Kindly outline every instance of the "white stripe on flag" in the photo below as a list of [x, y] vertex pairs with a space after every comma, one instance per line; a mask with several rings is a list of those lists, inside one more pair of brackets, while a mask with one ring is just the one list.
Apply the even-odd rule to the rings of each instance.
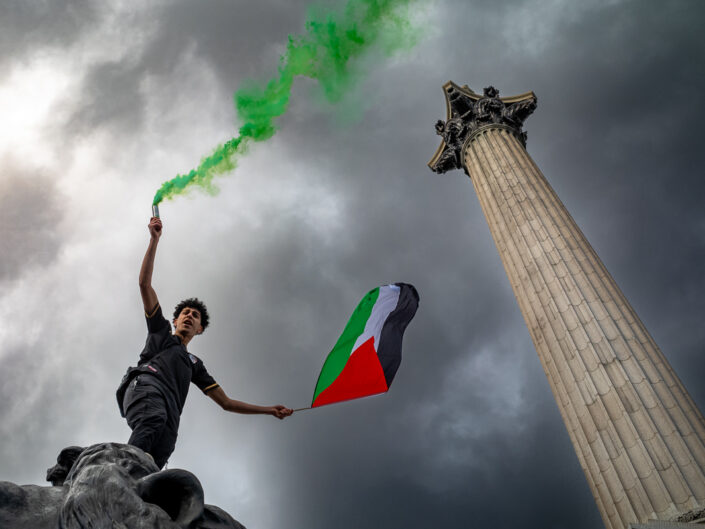
[[400, 293], [400, 287], [396, 285], [393, 284], [380, 287], [379, 295], [367, 321], [363, 332], [357, 339], [351, 351], [351, 356], [356, 349], [364, 343], [372, 336], [374, 336], [374, 347], [376, 352], [379, 343], [381, 330], [385, 321], [391, 312], [396, 308]]

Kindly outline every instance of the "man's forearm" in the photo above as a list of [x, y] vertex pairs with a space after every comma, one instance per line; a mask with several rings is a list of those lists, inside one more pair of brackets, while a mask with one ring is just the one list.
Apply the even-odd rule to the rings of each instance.
[[272, 411], [271, 407], [263, 407], [232, 399], [228, 399], [223, 407], [226, 411], [244, 414], [271, 414]]
[[141, 289], [145, 289], [151, 287], [151, 284], [158, 239], [154, 238], [151, 238], [141, 266], [139, 277], [139, 285]]
[[226, 411], [244, 414], [262, 414], [271, 415], [279, 419], [289, 416], [293, 411], [281, 405], [269, 406], [259, 406], [232, 399], [227, 396], [222, 388], [219, 386], [208, 392], [208, 396], [222, 408]]

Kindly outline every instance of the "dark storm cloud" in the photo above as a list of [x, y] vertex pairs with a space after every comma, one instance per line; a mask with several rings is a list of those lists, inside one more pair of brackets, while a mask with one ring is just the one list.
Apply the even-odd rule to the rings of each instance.
[[55, 259], [61, 243], [56, 226], [62, 218], [59, 195], [54, 183], [48, 176], [27, 173], [17, 168], [16, 164], [5, 160], [3, 164], [3, 173], [0, 179], [0, 271], [0, 281], [9, 281], [39, 266], [46, 265]]
[[[540, 414], [527, 416], [532, 422], [518, 435], [504, 429], [503, 434], [474, 440], [460, 437], [454, 442], [431, 426], [422, 433], [415, 425], [416, 415], [406, 426], [392, 419], [390, 427], [385, 425], [396, 410], [378, 402], [373, 405], [386, 407], [383, 414], [373, 413], [371, 404], [357, 414], [345, 409], [345, 417], [357, 424], [375, 425], [364, 430], [352, 427], [345, 420], [332, 425], [348, 437], [332, 436], [329, 430], [319, 430], [320, 441], [303, 437], [299, 444], [306, 448], [295, 453], [310, 486], [295, 495], [299, 504], [316, 505], [316, 509], [302, 514], [295, 519], [297, 524], [320, 529], [333, 522], [340, 528], [369, 527], [401, 528], [406, 527], [482, 527], [491, 522], [502, 528], [519, 519], [526, 519], [528, 527], [562, 527], [565, 522], [565, 511], [569, 511], [584, 523], [594, 527], [599, 525], [592, 506], [582, 500], [586, 486], [561, 424], [548, 422]], [[560, 508], [548, 499], [555, 490], [562, 490]], [[419, 437], [426, 437], [425, 446], [409, 448], [409, 443], [418, 443]], [[443, 460], [429, 469], [428, 460]], [[568, 462], [556, 469], [556, 460]], [[476, 460], [468, 464], [468, 453]], [[289, 487], [296, 487], [293, 479]]]
[[144, 97], [140, 90], [140, 83], [144, 73], [138, 66], [119, 62], [106, 62], [93, 67], [86, 75], [80, 100], [75, 112], [70, 115], [69, 122], [69, 129], [78, 132], [86, 132], [93, 131], [102, 126], [109, 126], [113, 132], [139, 129], [144, 115]]
[[88, 0], [59, 0], [47, 2], [39, 1], [7, 0], [0, 3], [0, 19], [2, 26], [0, 33], [0, 65], [5, 72], [9, 61], [23, 61], [33, 54], [51, 47], [65, 47], [76, 41], [97, 20], [100, 9], [97, 4]]
[[[219, 0], [208, 0], [200, 2], [171, 2], [155, 7], [149, 7], [139, 16], [127, 16], [116, 23], [144, 28], [145, 45], [119, 60], [100, 63], [89, 68], [85, 76], [81, 94], [70, 102], [76, 109], [67, 120], [68, 132], [88, 133], [98, 127], [110, 127], [111, 132], [133, 134], [144, 118], [146, 101], [141, 87], [146, 79], [153, 79], [156, 84], [178, 88], [191, 82], [188, 71], [178, 70], [190, 53], [207, 62], [222, 85], [211, 89], [234, 92], [239, 81], [249, 76], [264, 80], [275, 74], [278, 61], [278, 45], [285, 46], [287, 33], [299, 33], [303, 28], [305, 2], [240, 2], [236, 3]], [[231, 108], [223, 108], [224, 113], [233, 113]]]

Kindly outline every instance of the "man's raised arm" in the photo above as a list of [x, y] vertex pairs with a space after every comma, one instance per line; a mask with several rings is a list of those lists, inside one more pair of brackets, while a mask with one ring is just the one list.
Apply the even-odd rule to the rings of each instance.
[[162, 225], [161, 220], [157, 217], [152, 217], [148, 226], [150, 237], [150, 241], [142, 263], [139, 278], [139, 285], [145, 313], [149, 315], [157, 307], [158, 303], [157, 295], [152, 286], [152, 275], [157, 246], [162, 232]]

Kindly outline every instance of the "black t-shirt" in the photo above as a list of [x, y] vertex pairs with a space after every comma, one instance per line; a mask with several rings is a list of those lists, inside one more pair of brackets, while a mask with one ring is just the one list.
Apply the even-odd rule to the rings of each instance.
[[148, 334], [145, 346], [140, 355], [138, 370], [142, 373], [149, 374], [156, 378], [168, 391], [167, 398], [171, 397], [180, 414], [184, 406], [191, 381], [205, 393], [219, 386], [208, 372], [200, 359], [187, 351], [186, 347], [181, 342], [180, 338], [171, 333], [171, 325], [163, 316], [161, 308], [158, 304], [150, 314], [146, 314]]

